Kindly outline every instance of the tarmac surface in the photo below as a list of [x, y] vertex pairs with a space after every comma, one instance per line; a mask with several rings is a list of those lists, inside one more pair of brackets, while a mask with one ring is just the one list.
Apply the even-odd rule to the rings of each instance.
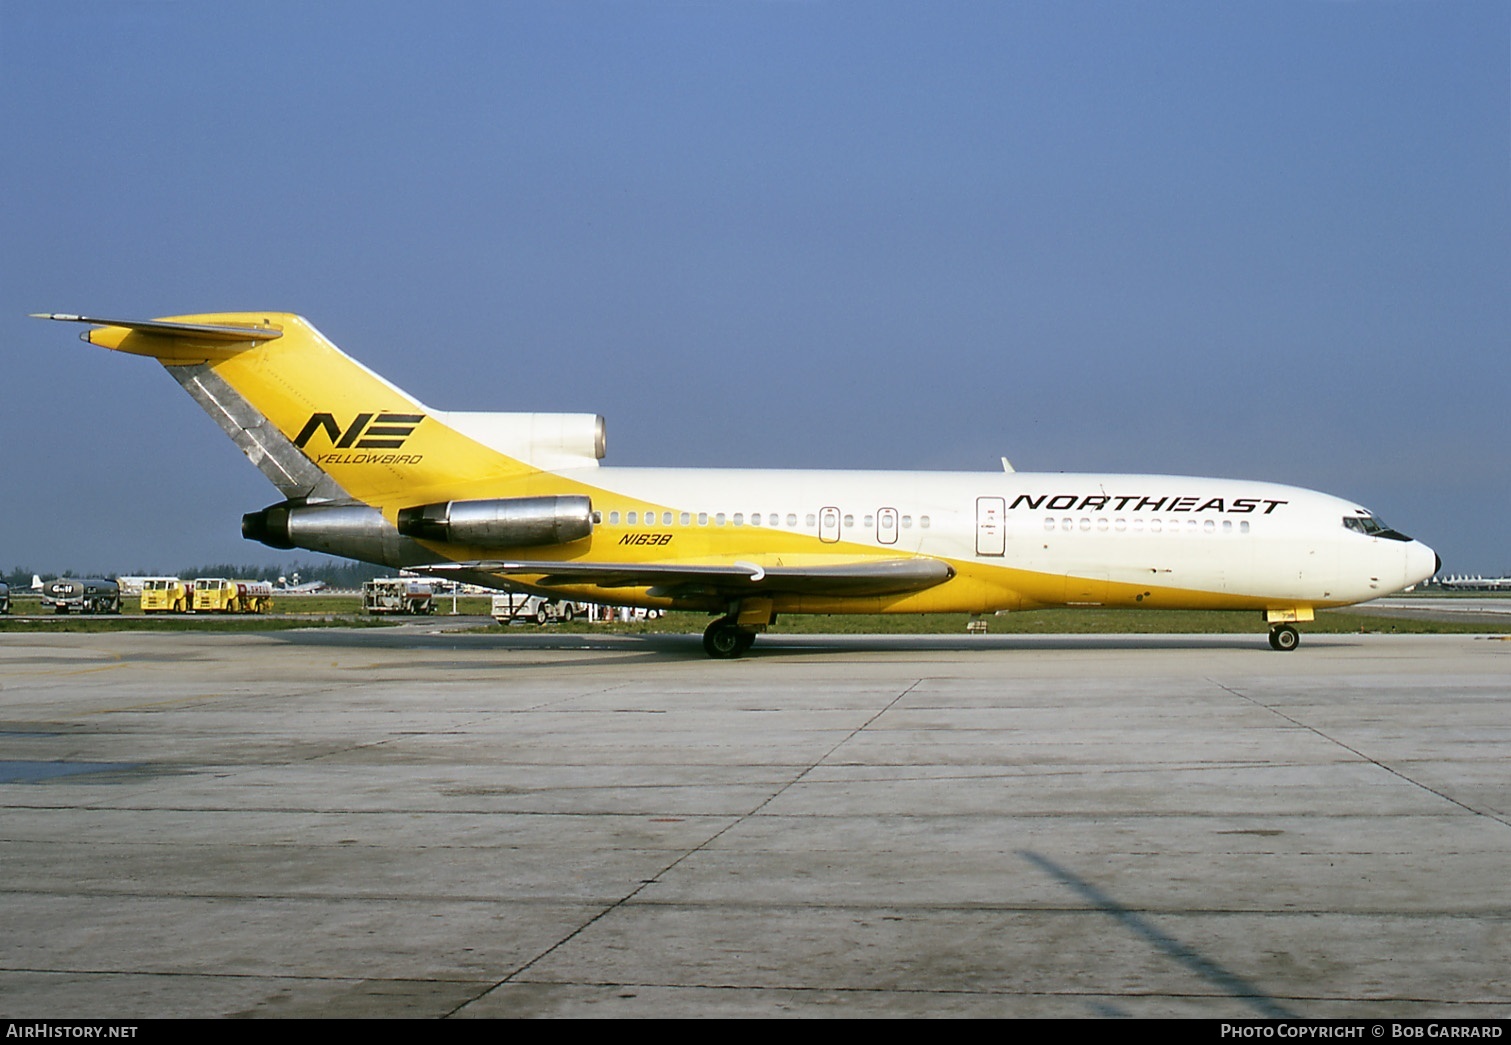
[[764, 636], [744, 660], [707, 661], [696, 636], [463, 635], [424, 625], [244, 634], [0, 634], [0, 1012], [12, 1018], [215, 1016], [937, 1016], [1508, 1017], [1511, 999], [1511, 641], [1469, 636], [1307, 635], [1296, 653], [1273, 653], [1262, 636]]
[[1389, 597], [1373, 600], [1357, 608], [1374, 616], [1450, 621], [1467, 621], [1504, 625], [1511, 616], [1511, 599], [1504, 596], [1411, 597]]

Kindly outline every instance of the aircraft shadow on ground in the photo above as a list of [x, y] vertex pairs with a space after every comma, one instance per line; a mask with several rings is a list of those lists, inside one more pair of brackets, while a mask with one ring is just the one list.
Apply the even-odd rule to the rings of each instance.
[[[855, 654], [977, 653], [1010, 651], [1171, 650], [1246, 650], [1271, 654], [1263, 634], [951, 635], [856, 635], [766, 634], [739, 660], [743, 661], [826, 654]], [[268, 633], [270, 637], [293, 645], [442, 651], [557, 652], [573, 651], [626, 656], [636, 659], [706, 660], [700, 636], [692, 634], [495, 633], [420, 632], [408, 629], [347, 630], [339, 629]], [[1329, 646], [1358, 645], [1351, 635], [1308, 636], [1307, 642], [1326, 642]]]

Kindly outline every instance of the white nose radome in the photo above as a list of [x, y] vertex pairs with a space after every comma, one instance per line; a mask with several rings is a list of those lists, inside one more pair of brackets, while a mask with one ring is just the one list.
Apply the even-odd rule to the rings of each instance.
[[1435, 575], [1441, 567], [1441, 561], [1431, 548], [1417, 541], [1413, 541], [1408, 544], [1406, 551], [1405, 576], [1403, 586], [1410, 586], [1421, 582]]

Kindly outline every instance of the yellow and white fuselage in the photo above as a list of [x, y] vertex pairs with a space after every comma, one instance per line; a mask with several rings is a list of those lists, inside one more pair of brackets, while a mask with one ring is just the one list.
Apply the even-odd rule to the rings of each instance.
[[1277, 649], [1295, 645], [1290, 621], [1310, 620], [1315, 608], [1361, 602], [1413, 584], [1436, 572], [1432, 550], [1388, 528], [1357, 504], [1314, 491], [1260, 482], [1148, 475], [602, 468], [605, 429], [595, 415], [456, 413], [433, 410], [344, 355], [299, 316], [281, 313], [222, 313], [139, 321], [47, 316], [98, 325], [83, 336], [94, 345], [156, 357], [283, 493], [284, 501], [244, 517], [244, 534], [277, 547], [299, 547], [391, 565], [451, 572], [466, 579], [582, 600], [721, 613], [704, 642], [714, 656], [737, 656], [777, 613], [985, 612], [1065, 605], [1255, 609], [1268, 617]]

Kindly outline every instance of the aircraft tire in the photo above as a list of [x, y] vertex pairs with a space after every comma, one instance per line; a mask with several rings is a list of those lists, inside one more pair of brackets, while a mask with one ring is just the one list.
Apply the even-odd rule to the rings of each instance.
[[711, 657], [717, 659], [732, 659], [740, 657], [749, 649], [754, 640], [754, 633], [744, 631], [737, 626], [731, 618], [725, 617], [713, 621], [705, 631], [703, 638], [704, 651]]
[[1296, 629], [1288, 625], [1280, 625], [1270, 631], [1269, 642], [1273, 649], [1284, 652], [1292, 651], [1299, 645], [1300, 637]]

